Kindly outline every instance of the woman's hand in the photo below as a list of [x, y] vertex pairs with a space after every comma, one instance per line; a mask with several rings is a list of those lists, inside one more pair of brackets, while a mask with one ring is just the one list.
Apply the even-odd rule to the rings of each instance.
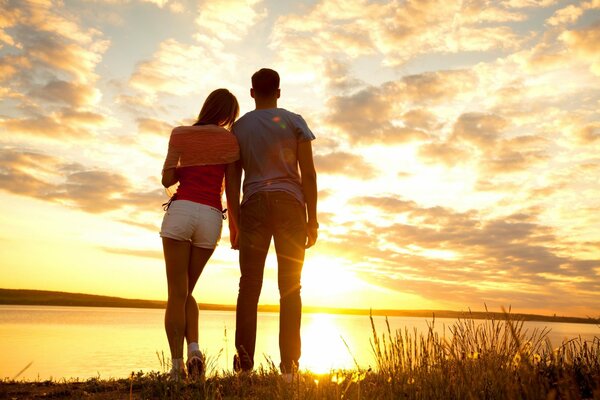
[[231, 248], [235, 250], [239, 250], [239, 232], [237, 227], [235, 223], [231, 222], [229, 224], [230, 238]]
[[177, 173], [176, 168], [169, 168], [164, 170], [163, 169], [161, 183], [166, 188], [168, 188], [176, 184], [178, 181]]

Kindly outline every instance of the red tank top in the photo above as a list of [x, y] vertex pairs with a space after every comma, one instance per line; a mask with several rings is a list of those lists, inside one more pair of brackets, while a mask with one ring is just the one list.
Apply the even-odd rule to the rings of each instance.
[[177, 176], [180, 183], [176, 195], [176, 200], [187, 200], [203, 204], [222, 210], [222, 204], [221, 199], [223, 191], [223, 186], [226, 164], [184, 167], [177, 168]]

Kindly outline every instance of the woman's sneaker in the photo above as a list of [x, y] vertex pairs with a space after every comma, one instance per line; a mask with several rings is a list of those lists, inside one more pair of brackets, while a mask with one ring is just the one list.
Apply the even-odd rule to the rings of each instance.
[[186, 379], [186, 372], [184, 367], [182, 363], [181, 365], [173, 365], [169, 373], [169, 379], [176, 382], [180, 382]]
[[191, 379], [199, 379], [204, 377], [205, 371], [205, 359], [203, 354], [199, 351], [194, 351], [188, 354], [187, 366], [188, 374]]

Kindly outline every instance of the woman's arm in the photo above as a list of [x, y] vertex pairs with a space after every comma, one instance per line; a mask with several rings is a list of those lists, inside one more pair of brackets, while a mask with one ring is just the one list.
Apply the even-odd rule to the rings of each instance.
[[164, 187], [168, 188], [172, 186], [178, 182], [177, 171], [176, 173], [176, 168], [172, 167], [174, 168], [170, 168], [163, 170], [162, 174], [162, 178], [161, 182]]

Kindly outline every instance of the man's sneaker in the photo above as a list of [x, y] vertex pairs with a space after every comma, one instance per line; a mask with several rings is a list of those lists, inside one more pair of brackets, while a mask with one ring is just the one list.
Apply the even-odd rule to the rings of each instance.
[[233, 360], [233, 368], [235, 372], [244, 372], [251, 371], [253, 367], [253, 363], [250, 359], [249, 355], [245, 351], [241, 351], [241, 354], [235, 354]]
[[203, 354], [199, 351], [192, 351], [188, 356], [187, 364], [187, 368], [188, 374], [191, 379], [199, 379], [204, 377], [205, 371], [205, 359]]
[[284, 382], [288, 383], [292, 383], [293, 379], [293, 374], [291, 373], [284, 373], [283, 372], [282, 377], [284, 381]]

